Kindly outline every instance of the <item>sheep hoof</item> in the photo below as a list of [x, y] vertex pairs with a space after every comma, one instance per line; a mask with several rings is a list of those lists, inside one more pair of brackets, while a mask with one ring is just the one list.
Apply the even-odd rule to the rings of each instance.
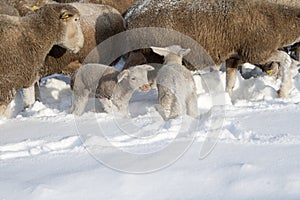
[[280, 90], [276, 93], [278, 94], [278, 98], [287, 98], [288, 96], [289, 95], [285, 92], [281, 90]]

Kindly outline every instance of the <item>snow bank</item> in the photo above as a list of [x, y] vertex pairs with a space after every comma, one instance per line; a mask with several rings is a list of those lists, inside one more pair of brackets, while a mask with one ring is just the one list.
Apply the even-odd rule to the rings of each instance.
[[[44, 80], [41, 90], [42, 101], [17, 114], [14, 119], [0, 121], [0, 199], [47, 199], [184, 199], [300, 199], [300, 175], [299, 165], [300, 143], [299, 125], [300, 117], [299, 96], [300, 78], [298, 74], [294, 79], [294, 86], [290, 99], [276, 99], [276, 92], [280, 83], [268, 77], [261, 77], [244, 80], [239, 76], [232, 100], [226, 93], [217, 91], [224, 91], [225, 74], [221, 72], [194, 75], [197, 86], [199, 109], [202, 116], [194, 125], [189, 119], [182, 117], [165, 123], [154, 108], [156, 101], [157, 93], [154, 89], [148, 93], [135, 93], [130, 103], [131, 118], [121, 119], [105, 113], [95, 113], [91, 110], [78, 119], [69, 113], [71, 105], [72, 94], [67, 80], [55, 77]], [[141, 175], [122, 173], [109, 168], [118, 165], [126, 169], [148, 168], [160, 166], [155, 172]], [[200, 154], [209, 139], [215, 145], [204, 159], [199, 160]], [[185, 150], [179, 156], [175, 148], [162, 153], [161, 152], [172, 144]], [[140, 161], [138, 156], [146, 156], [151, 154], [157, 155]], [[123, 156], [128, 154], [136, 156], [130, 160]], [[219, 111], [211, 110], [213, 105], [218, 105]], [[215, 79], [220, 79], [222, 83], [216, 83]], [[214, 130], [216, 122], [220, 125]], [[18, 96], [15, 102], [21, 102]], [[155, 162], [149, 162], [152, 158]]]

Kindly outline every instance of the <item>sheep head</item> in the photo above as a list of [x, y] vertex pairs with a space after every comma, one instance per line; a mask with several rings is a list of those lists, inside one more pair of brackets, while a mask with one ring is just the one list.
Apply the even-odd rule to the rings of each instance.
[[53, 37], [53, 45], [58, 45], [64, 48], [69, 50], [74, 53], [77, 53], [83, 47], [84, 41], [84, 36], [81, 28], [80, 21], [80, 14], [78, 10], [74, 7], [70, 5], [66, 4], [47, 4], [41, 8], [31, 15], [34, 18], [40, 18], [43, 24], [51, 24], [51, 26], [46, 26], [43, 28], [49, 28], [49, 37]]
[[62, 44], [58, 44], [61, 46], [72, 51], [74, 53], [78, 53], [81, 48], [83, 47], [84, 41], [84, 36], [81, 28], [80, 21], [80, 17], [79, 13], [70, 12], [69, 10], [61, 10], [60, 20], [65, 30], [65, 34], [63, 35], [63, 39]]
[[129, 88], [127, 89], [134, 90], [132, 91], [139, 89], [142, 91], [147, 92], [151, 89], [147, 76], [148, 72], [154, 70], [154, 67], [153, 67], [149, 65], [137, 65], [139, 66], [135, 66], [123, 71], [118, 75], [117, 80], [118, 78], [118, 83], [125, 84], [123, 85]]

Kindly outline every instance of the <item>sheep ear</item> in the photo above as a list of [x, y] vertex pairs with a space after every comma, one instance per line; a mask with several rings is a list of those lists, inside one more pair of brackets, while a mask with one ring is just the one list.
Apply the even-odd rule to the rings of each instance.
[[152, 66], [150, 65], [141, 65], [141, 68], [147, 71], [152, 71], [156, 69]]
[[182, 58], [183, 57], [190, 53], [191, 51], [191, 49], [183, 49], [181, 50], [180, 50], [179, 54]]
[[128, 77], [130, 72], [128, 71], [130, 70], [124, 70], [121, 72], [120, 73], [117, 78], [118, 83], [120, 83], [124, 78]]
[[37, 6], [34, 6], [30, 9], [34, 12], [35, 12], [41, 8]]
[[169, 50], [165, 48], [156, 47], [152, 47], [150, 48], [154, 51], [153, 52], [162, 56], [166, 56], [171, 52]]
[[73, 14], [68, 13], [70, 12], [65, 11], [64, 10], [60, 16], [60, 19], [66, 20], [67, 19], [73, 16], [71, 15]]

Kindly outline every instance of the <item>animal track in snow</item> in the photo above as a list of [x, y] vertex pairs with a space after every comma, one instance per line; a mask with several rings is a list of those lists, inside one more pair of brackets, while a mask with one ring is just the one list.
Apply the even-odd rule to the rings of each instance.
[[79, 137], [80, 136], [71, 136], [60, 139], [59, 141], [51, 141], [40, 140], [32, 141], [28, 140], [17, 143], [2, 145], [4, 146], [0, 146], [0, 160], [12, 159], [32, 156], [44, 154], [66, 153], [71, 152], [80, 148], [82, 143]]

